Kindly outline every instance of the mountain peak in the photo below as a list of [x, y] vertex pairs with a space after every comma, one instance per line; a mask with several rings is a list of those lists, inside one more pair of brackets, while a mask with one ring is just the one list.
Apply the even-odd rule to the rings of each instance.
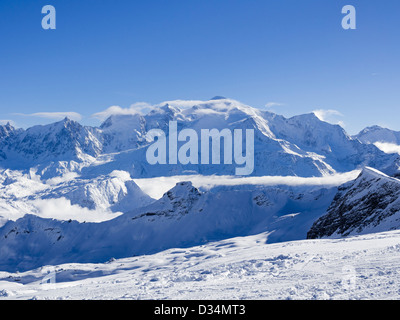
[[59, 126], [67, 128], [68, 127], [72, 125], [73, 126], [82, 126], [76, 121], [71, 119], [67, 116], [62, 119], [62, 120], [49, 124], [42, 126], [34, 126], [37, 127], [50, 127]]
[[322, 121], [314, 112], [309, 112], [311, 113], [307, 113], [302, 115], [297, 116], [297, 117], [301, 117], [310, 119]]
[[132, 122], [133, 120], [136, 124], [136, 122], [142, 118], [142, 117], [143, 116], [138, 113], [133, 113], [129, 114], [115, 114], [111, 115], [100, 125], [100, 129], [106, 129], [112, 127], [117, 127], [121, 125], [123, 122], [123, 124]]
[[201, 194], [197, 188], [193, 187], [192, 182], [188, 181], [178, 182], [174, 187], [164, 194], [162, 198], [163, 200], [171, 203], [173, 207], [186, 207], [191, 204], [199, 198]]
[[374, 126], [370, 126], [364, 129], [369, 130], [375, 130], [379, 129], [377, 130], [382, 129], [386, 129], [378, 125], [372, 125]]
[[16, 129], [12, 126], [10, 122], [8, 122], [4, 125], [0, 125], [0, 138], [8, 136], [16, 131]]
[[67, 116], [65, 116], [62, 120], [57, 123], [59, 123], [68, 124], [76, 122], [77, 121], [75, 121], [71, 119]]
[[356, 135], [354, 137], [358, 139], [363, 143], [369, 144], [379, 142], [383, 142], [395, 144], [400, 144], [400, 132], [396, 131], [376, 125], [367, 127], [362, 130]]
[[364, 179], [364, 180], [383, 179], [389, 179], [389, 180], [393, 179], [393, 178], [389, 176], [378, 170], [371, 167], [364, 167], [357, 179], [358, 180]]
[[200, 198], [201, 194], [197, 188], [193, 187], [192, 183], [188, 181], [179, 182], [171, 189], [164, 194], [161, 199], [158, 200], [149, 206], [148, 210], [151, 208], [152, 212], [158, 215], [175, 216], [180, 216], [188, 214], [190, 210]]
[[196, 195], [200, 195], [200, 193], [192, 184], [192, 182], [188, 181], [182, 181], [184, 182], [180, 182], [176, 183], [175, 187], [174, 187], [164, 194], [164, 197], [168, 197], [171, 200], [179, 197], [180, 198], [186, 198], [189, 194]]
[[369, 126], [361, 130], [358, 135], [361, 135], [381, 130], [386, 130], [386, 129], [378, 125], [372, 125], [374, 126]]
[[[62, 121], [58, 122], [61, 124], [62, 130], [66, 129], [69, 131], [73, 131], [74, 133], [82, 128], [82, 125], [78, 122], [67, 117], [65, 117]], [[57, 126], [57, 123], [56, 124]]]
[[8, 122], [5, 124], [1, 124], [0, 127], [11, 129], [14, 128], [11, 124], [10, 121], [6, 121]]

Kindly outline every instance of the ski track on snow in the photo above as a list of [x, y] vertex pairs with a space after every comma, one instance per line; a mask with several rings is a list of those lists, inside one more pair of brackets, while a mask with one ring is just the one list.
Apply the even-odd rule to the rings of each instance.
[[400, 295], [400, 231], [387, 232], [342, 239], [326, 240], [310, 240], [270, 244], [265, 244], [267, 234], [234, 238], [185, 249], [174, 248], [155, 254], [115, 260], [102, 264], [65, 264], [54, 267], [56, 278], [56, 284], [40, 284], [46, 272], [46, 267], [18, 274], [4, 272], [0, 272], [0, 299], [248, 299], [398, 299]]

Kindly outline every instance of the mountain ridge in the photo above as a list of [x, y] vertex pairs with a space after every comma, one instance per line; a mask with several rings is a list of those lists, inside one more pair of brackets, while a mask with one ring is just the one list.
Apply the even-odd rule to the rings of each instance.
[[[329, 175], [338, 172], [345, 172], [366, 166], [371, 166], [392, 175], [397, 170], [393, 163], [400, 163], [399, 155], [387, 154], [371, 144], [362, 143], [358, 138], [349, 136], [343, 128], [320, 120], [313, 113], [286, 118], [276, 114], [251, 107], [234, 100], [218, 97], [218, 99], [206, 101], [169, 101], [156, 106], [146, 114], [115, 114], [110, 116], [98, 127], [84, 126], [68, 118], [48, 125], [31, 127], [25, 130], [13, 128], [10, 124], [0, 127], [0, 167], [25, 170], [33, 167], [41, 178], [47, 179], [62, 175], [68, 172], [96, 172], [96, 170], [125, 170], [137, 178], [193, 173], [227, 175], [234, 174], [234, 165], [181, 165], [158, 167], [147, 164], [144, 149], [151, 144], [146, 134], [152, 129], [160, 129], [167, 133], [170, 121], [178, 121], [178, 130], [189, 128], [199, 133], [201, 129], [252, 129], [255, 133], [255, 169], [251, 175], [257, 176], [268, 175], [292, 175], [308, 177]], [[104, 164], [100, 169], [99, 161]]]

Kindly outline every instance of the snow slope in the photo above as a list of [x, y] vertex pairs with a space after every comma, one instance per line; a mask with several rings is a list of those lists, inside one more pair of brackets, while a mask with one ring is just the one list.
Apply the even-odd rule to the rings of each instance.
[[25, 270], [48, 264], [72, 262], [104, 262], [112, 257], [119, 258], [152, 253], [174, 247], [186, 247], [236, 236], [244, 236], [269, 231], [268, 242], [275, 242], [302, 239], [306, 239], [306, 234], [313, 222], [325, 212], [337, 191], [336, 186], [258, 186], [220, 187], [202, 192], [192, 186], [192, 182], [180, 182], [160, 199], [144, 207], [133, 210], [108, 221], [93, 223], [85, 223], [72, 220], [63, 221], [39, 217], [35, 215], [26, 215], [16, 221], [8, 221], [0, 230], [0, 270]]
[[[67, 264], [45, 267], [19, 273], [0, 272], [0, 299], [136, 299], [213, 299], [217, 300], [230, 299], [297, 299], [301, 300], [400, 299], [400, 231], [389, 232], [332, 240], [310, 240], [270, 244], [266, 244], [267, 233], [244, 237], [233, 238], [189, 248], [176, 248], [150, 255], [139, 256], [123, 259], [113, 259], [103, 264]], [[45, 276], [49, 277], [49, 271], [54, 277], [55, 283], [42, 283]]]

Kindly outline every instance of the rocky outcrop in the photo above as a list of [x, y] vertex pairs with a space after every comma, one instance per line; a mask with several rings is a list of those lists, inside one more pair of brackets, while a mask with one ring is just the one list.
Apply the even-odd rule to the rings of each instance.
[[391, 230], [400, 228], [400, 180], [388, 176], [372, 168], [365, 168], [354, 182], [348, 183], [340, 187], [335, 197], [326, 214], [317, 220], [306, 235], [310, 239], [332, 237], [338, 237]]

